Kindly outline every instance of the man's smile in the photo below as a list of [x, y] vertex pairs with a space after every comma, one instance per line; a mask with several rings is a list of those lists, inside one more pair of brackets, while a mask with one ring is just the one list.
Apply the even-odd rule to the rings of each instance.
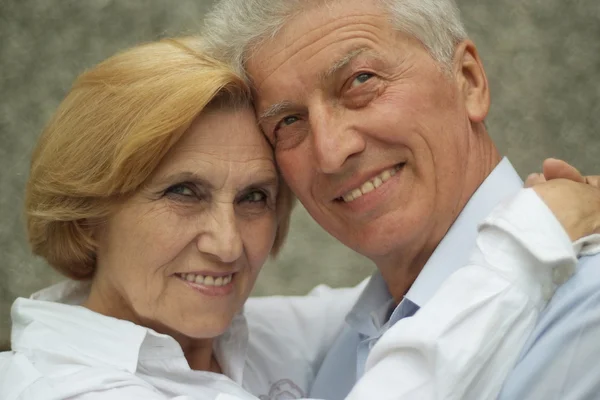
[[335, 200], [346, 202], [344, 203], [349, 203], [361, 197], [366, 194], [371, 192], [375, 190], [381, 186], [397, 173], [405, 164], [399, 164], [387, 169], [361, 184], [360, 186], [348, 191], [343, 195]]

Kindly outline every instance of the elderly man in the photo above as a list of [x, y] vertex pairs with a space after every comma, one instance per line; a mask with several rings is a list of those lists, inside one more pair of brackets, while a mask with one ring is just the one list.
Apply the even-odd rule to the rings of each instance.
[[[273, 145], [281, 173], [312, 217], [339, 241], [374, 261], [378, 269], [347, 319], [347, 325], [321, 366], [311, 396], [330, 399], [342, 399], [363, 373], [365, 360], [374, 344], [396, 321], [414, 315], [431, 297], [450, 274], [464, 264], [475, 239], [477, 225], [500, 201], [516, 192], [523, 184], [508, 160], [501, 157], [484, 124], [490, 105], [488, 82], [475, 45], [468, 38], [453, 0], [222, 0], [207, 19], [206, 36], [213, 53], [244, 70], [255, 88], [256, 109], [263, 131]], [[576, 275], [560, 289], [539, 320], [500, 396], [505, 399], [588, 399], [600, 394], [600, 367], [596, 366], [600, 351], [600, 256], [581, 258]]]

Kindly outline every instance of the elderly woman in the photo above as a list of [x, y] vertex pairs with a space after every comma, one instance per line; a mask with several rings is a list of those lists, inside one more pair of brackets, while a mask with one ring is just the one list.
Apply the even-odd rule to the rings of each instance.
[[[116, 55], [80, 76], [42, 135], [32, 158], [26, 201], [29, 238], [33, 251], [70, 280], [14, 302], [12, 351], [0, 355], [0, 397], [4, 399], [215, 399], [254, 398], [248, 391], [264, 399], [297, 398], [307, 391], [315, 370], [361, 288], [326, 292], [311, 297], [258, 299], [244, 306], [265, 260], [279, 251], [287, 233], [293, 197], [278, 174], [270, 147], [257, 128], [246, 86], [229, 68], [201, 54], [199, 40], [187, 38], [147, 44]], [[576, 252], [589, 241], [574, 248], [557, 219], [541, 227], [535, 218], [550, 211], [530, 188], [502, 207], [483, 224], [472, 263], [456, 273], [418, 315], [395, 325], [373, 350], [367, 373], [350, 397], [357, 399], [382, 398], [374, 392], [400, 398], [413, 383], [431, 383], [441, 393], [460, 393], [456, 387], [445, 388], [438, 374], [464, 376], [463, 384], [476, 376], [468, 361], [478, 358], [490, 361], [478, 371], [492, 387], [502, 380], [522, 342], [555, 286], [551, 277], [564, 278], [575, 264]], [[585, 205], [592, 194], [579, 184], [559, 186], [573, 194], [567, 205]], [[556, 214], [573, 239], [588, 233], [579, 222]], [[542, 185], [538, 191], [556, 213], [565, 207], [554, 199], [555, 189]], [[501, 340], [483, 347], [471, 345], [493, 330], [504, 330]], [[471, 291], [461, 296], [451, 289], [466, 281], [473, 282]]]

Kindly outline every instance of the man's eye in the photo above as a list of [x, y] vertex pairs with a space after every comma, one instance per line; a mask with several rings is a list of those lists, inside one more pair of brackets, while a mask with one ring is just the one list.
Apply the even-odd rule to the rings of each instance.
[[267, 134], [271, 144], [276, 151], [280, 151], [284, 149], [288, 150], [293, 148], [300, 144], [307, 135], [308, 129], [308, 123], [305, 114], [297, 114], [282, 117], [272, 129], [270, 135]]
[[299, 118], [295, 116], [288, 116], [284, 118], [283, 118], [280, 125], [287, 126], [291, 125], [299, 120]]
[[275, 140], [271, 141], [272, 145], [275, 141], [276, 144], [278, 137], [279, 139], [279, 133], [280, 129], [285, 128], [296, 123], [300, 119], [296, 116], [287, 116], [280, 120], [275, 127], [273, 131], [273, 135]]
[[169, 195], [173, 195], [184, 196], [190, 197], [195, 195], [194, 191], [186, 185], [184, 184], [177, 184], [168, 188], [165, 192], [165, 194]]
[[249, 193], [244, 197], [243, 201], [244, 201], [251, 203], [265, 202], [267, 196], [263, 192], [259, 191], [254, 191]]
[[374, 74], [368, 73], [361, 73], [355, 77], [351, 84], [351, 87], [356, 87], [364, 83], [370, 79], [374, 76]]

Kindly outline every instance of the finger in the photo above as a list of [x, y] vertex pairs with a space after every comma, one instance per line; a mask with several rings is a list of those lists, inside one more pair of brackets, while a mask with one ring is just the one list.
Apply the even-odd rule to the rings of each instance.
[[586, 183], [590, 185], [595, 187], [600, 188], [600, 175], [597, 175], [593, 176], [585, 176], [584, 178]]
[[531, 173], [527, 178], [525, 182], [524, 187], [528, 188], [538, 184], [546, 182], [546, 179], [543, 174], [539, 173]]
[[577, 169], [566, 162], [562, 160], [555, 159], [549, 158], [544, 161], [543, 166], [543, 174], [547, 180], [558, 179], [566, 179], [571, 180], [576, 182], [585, 183], [585, 179], [582, 175]]

